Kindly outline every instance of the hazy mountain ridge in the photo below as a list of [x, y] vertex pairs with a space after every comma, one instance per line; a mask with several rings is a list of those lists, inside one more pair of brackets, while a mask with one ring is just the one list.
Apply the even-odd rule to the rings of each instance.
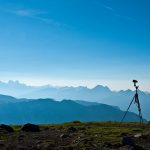
[[[122, 91], [124, 90], [118, 91], [112, 91], [107, 87], [105, 87], [101, 85], [99, 85], [91, 89], [82, 86], [76, 87], [53, 87], [48, 85], [44, 86], [37, 87], [31, 86], [27, 86], [24, 84], [19, 83], [18, 81], [14, 82], [15, 81], [8, 81], [10, 82], [3, 84], [5, 83], [0, 82], [0, 93], [8, 95], [10, 95], [21, 98], [35, 99], [44, 98], [52, 98], [58, 100], [66, 99], [77, 100], [82, 100], [92, 102], [104, 103], [105, 104], [116, 106], [123, 110], [126, 110], [133, 97], [135, 93], [134, 91], [130, 90]], [[139, 97], [141, 104], [143, 115], [146, 118], [150, 120], [150, 112], [149, 108], [150, 104], [150, 94], [146, 92], [140, 91], [139, 92]], [[137, 110], [133, 103], [133, 107], [129, 110], [137, 113]], [[7, 91], [4, 90], [6, 89]]]
[[[90, 105], [88, 106], [82, 105], [74, 101], [68, 100], [59, 101], [55, 101], [52, 99], [39, 99], [37, 100], [33, 100], [21, 102], [2, 104], [0, 106], [0, 121], [1, 123], [10, 124], [22, 124], [30, 122], [31, 123], [41, 124], [56, 123], [70, 122], [71, 121], [78, 120], [86, 122], [97, 121], [120, 121], [124, 113], [124, 112], [117, 108], [104, 104]], [[125, 121], [138, 121], [139, 119], [137, 115], [133, 113], [129, 112], [127, 117]]]

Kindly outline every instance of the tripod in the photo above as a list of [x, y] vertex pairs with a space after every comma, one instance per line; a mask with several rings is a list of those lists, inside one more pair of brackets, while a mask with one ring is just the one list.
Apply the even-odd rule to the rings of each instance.
[[136, 88], [136, 92], [131, 102], [124, 115], [121, 121], [122, 122], [123, 122], [132, 104], [134, 101], [134, 105], [135, 103], [138, 109], [139, 114], [140, 124], [144, 123], [143, 122], [143, 118], [142, 115], [141, 108], [138, 95], [138, 88], [140, 87], [135, 84], [139, 81], [136, 80], [133, 80], [134, 86]]

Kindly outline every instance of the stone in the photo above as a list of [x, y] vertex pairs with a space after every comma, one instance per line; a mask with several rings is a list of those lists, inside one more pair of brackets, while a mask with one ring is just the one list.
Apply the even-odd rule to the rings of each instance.
[[1, 124], [0, 127], [0, 129], [4, 130], [10, 133], [15, 131], [14, 130], [11, 126], [10, 126], [3, 124]]
[[36, 125], [28, 123], [29, 124], [25, 124], [21, 129], [22, 131], [29, 132], [39, 132], [40, 130], [38, 125]]
[[76, 132], [78, 130], [76, 128], [72, 127], [68, 128], [68, 131], [71, 132]]
[[135, 142], [132, 136], [124, 136], [122, 140], [122, 145], [124, 146], [128, 145], [131, 146], [135, 146]]
[[67, 134], [61, 134], [60, 137], [63, 138], [69, 138], [71, 136]]

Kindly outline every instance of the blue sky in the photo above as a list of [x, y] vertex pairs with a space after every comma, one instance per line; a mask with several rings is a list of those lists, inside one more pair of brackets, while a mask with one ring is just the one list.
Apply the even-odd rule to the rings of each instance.
[[130, 81], [134, 78], [140, 80], [141, 89], [150, 91], [150, 27], [150, 1], [148, 0], [66, 0], [0, 0], [0, 77], [2, 81], [6, 81], [10, 79], [15, 80], [19, 80], [28, 84], [34, 85], [46, 84], [48, 83], [54, 85], [72, 85], [76, 86], [80, 85], [93, 86], [97, 84], [103, 84], [108, 86], [115, 90], [131, 88], [132, 86]]

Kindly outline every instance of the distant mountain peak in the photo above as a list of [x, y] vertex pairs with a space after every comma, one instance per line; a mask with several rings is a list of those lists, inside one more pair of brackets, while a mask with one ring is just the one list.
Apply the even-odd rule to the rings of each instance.
[[[9, 80], [9, 81], [4, 84], [7, 84], [9, 86], [25, 86], [23, 87], [28, 86], [26, 84], [22, 83], [21, 83], [17, 80]], [[3, 83], [4, 83], [4, 82], [3, 81]]]
[[9, 79], [8, 84], [19, 84], [21, 83], [17, 80], [10, 80]]
[[110, 91], [110, 89], [106, 86], [100, 85], [95, 86], [92, 90], [105, 90]]

